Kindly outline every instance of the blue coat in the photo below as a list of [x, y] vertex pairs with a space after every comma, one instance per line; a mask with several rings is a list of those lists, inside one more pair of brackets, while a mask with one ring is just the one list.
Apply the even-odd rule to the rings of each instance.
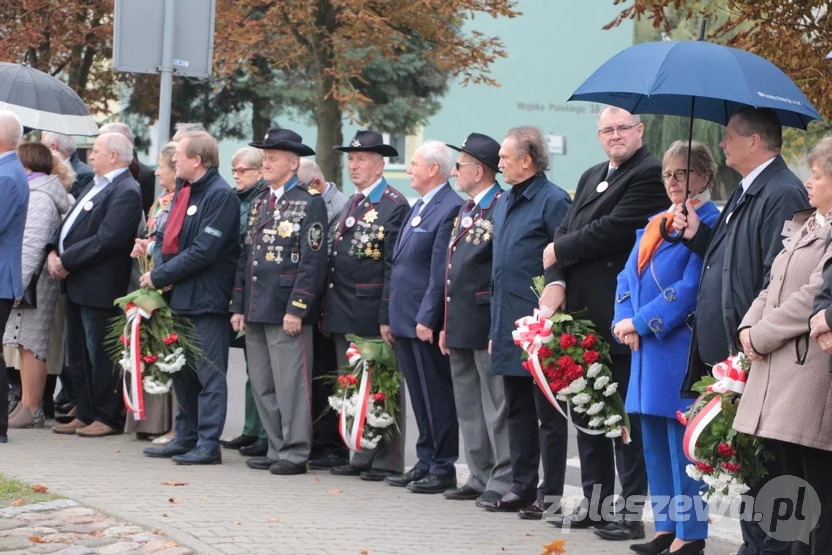
[[[624, 269], [618, 276], [613, 328], [621, 320], [632, 318], [640, 337], [640, 351], [633, 352], [630, 379], [626, 397], [626, 412], [674, 418], [677, 410], [687, 410], [691, 400], [680, 398], [680, 387], [685, 376], [698, 288], [703, 262], [702, 258], [690, 251], [684, 244], [663, 242], [640, 277], [637, 272], [639, 247], [644, 233], [642, 229], [637, 232], [636, 242]], [[712, 201], [698, 208], [697, 213], [702, 222], [711, 226], [720, 212]], [[663, 217], [667, 213], [663, 212], [654, 217]]]
[[536, 177], [519, 197], [511, 190], [504, 192], [497, 201], [493, 216], [493, 251], [491, 308], [492, 372], [497, 375], [531, 376], [521, 365], [522, 350], [513, 343], [512, 334], [517, 319], [530, 315], [538, 305], [538, 301], [532, 289], [533, 278], [544, 275], [542, 260], [543, 250], [552, 240], [572, 201], [568, 193], [547, 180], [544, 174]]
[[22, 297], [24, 290], [22, 282], [22, 246], [29, 199], [29, 186], [25, 171], [16, 154], [12, 153], [0, 159], [0, 196], [3, 200], [3, 207], [0, 211], [0, 299], [14, 299]]
[[460, 196], [446, 182], [422, 211], [417, 226], [411, 225], [416, 215], [412, 208], [403, 224], [394, 249], [390, 285], [389, 320], [392, 334], [397, 337], [416, 338], [416, 324], [422, 324], [438, 333], [442, 327], [444, 316], [444, 293], [446, 260], [449, 241], [454, 220], [462, 203]]

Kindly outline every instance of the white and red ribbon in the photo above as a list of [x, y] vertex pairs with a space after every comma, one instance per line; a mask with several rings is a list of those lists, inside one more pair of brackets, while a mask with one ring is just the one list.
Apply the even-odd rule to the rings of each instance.
[[123, 397], [126, 408], [133, 413], [137, 421], [145, 419], [142, 373], [143, 365], [141, 358], [140, 327], [142, 319], [149, 319], [151, 315], [130, 302], [125, 308], [127, 319], [123, 335], [129, 339], [129, 345], [128, 352], [130, 364], [130, 387], [128, 392], [127, 381], [127, 371], [123, 375]]
[[718, 381], [707, 388], [711, 392], [722, 393], [732, 392], [742, 395], [749, 374], [743, 370], [737, 359], [738, 357], [733, 358], [718, 364], [713, 367], [713, 375]]
[[371, 370], [367, 362], [363, 360], [355, 344], [351, 343], [346, 353], [350, 365], [354, 367], [361, 366], [361, 379], [358, 394], [358, 403], [353, 420], [352, 430], [348, 430], [346, 408], [347, 398], [350, 390], [345, 388], [339, 419], [339, 432], [344, 443], [351, 451], [361, 452], [361, 440], [368, 410], [371, 385]]

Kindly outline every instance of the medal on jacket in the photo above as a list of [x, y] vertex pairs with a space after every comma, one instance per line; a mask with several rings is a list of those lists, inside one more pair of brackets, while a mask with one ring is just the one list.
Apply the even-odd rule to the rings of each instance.
[[598, 193], [602, 193], [606, 191], [608, 189], [609, 185], [607, 181], [605, 180], [598, 184], [596, 188], [596, 192]]
[[197, 213], [197, 206], [195, 205], [191, 205], [187, 210], [187, 215], [192, 216]]
[[83, 207], [85, 211], [90, 211], [93, 209], [94, 205], [92, 201], [88, 201]]
[[417, 227], [421, 222], [421, 217], [417, 215], [411, 221], [411, 226], [413, 227]]
[[462, 219], [462, 227], [468, 229], [466, 228], [470, 228], [473, 224], [473, 220], [471, 216], [467, 216]]
[[345, 224], [347, 228], [351, 228], [355, 226], [356, 220], [354, 217], [351, 216], [346, 219]]
[[291, 262], [295, 264], [299, 263], [299, 250], [297, 245], [295, 245], [292, 250], [291, 253]]

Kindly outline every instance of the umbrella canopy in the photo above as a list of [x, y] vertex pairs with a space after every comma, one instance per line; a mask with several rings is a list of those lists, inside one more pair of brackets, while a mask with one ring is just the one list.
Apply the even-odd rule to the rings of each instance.
[[73, 90], [57, 79], [45, 73], [25, 65], [0, 62], [0, 108], [16, 113], [25, 127], [71, 135], [95, 135], [99, 133], [97, 125], [83, 102]]
[[[698, 118], [726, 125], [732, 114], [744, 106], [773, 109], [777, 113], [783, 126], [805, 129], [811, 120], [822, 118], [805, 96], [785, 73], [766, 59], [741, 50], [701, 41], [663, 41], [643, 43], [628, 48], [613, 57], [596, 70], [573, 94], [568, 100], [592, 101], [617, 106], [635, 114], [665, 114]], [[696, 99], [694, 111], [691, 115], [692, 99]]]

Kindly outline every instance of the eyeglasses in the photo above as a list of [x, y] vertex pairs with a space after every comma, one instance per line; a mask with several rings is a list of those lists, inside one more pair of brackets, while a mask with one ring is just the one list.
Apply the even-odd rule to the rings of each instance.
[[455, 165], [456, 170], [460, 172], [461, 166], [470, 165], [480, 165], [477, 163], [464, 163], [456, 162]]
[[[680, 183], [686, 182], [685, 181], [688, 173], [688, 169], [678, 169], [671, 174], [670, 172], [666, 172], [661, 174], [662, 181], [666, 184], [670, 181], [671, 177], [676, 181]], [[694, 169], [689, 171], [693, 173], [697, 173]]]
[[239, 168], [232, 168], [232, 176], [233, 174], [237, 174], [244, 175], [246, 172], [251, 171], [257, 171], [253, 168], [249, 168], [241, 167]]
[[640, 124], [634, 124], [632, 125], [625, 125], [613, 128], [614, 127], [608, 127], [598, 130], [599, 135], [606, 137], [612, 137], [616, 131], [619, 135], [623, 135], [635, 128]]

